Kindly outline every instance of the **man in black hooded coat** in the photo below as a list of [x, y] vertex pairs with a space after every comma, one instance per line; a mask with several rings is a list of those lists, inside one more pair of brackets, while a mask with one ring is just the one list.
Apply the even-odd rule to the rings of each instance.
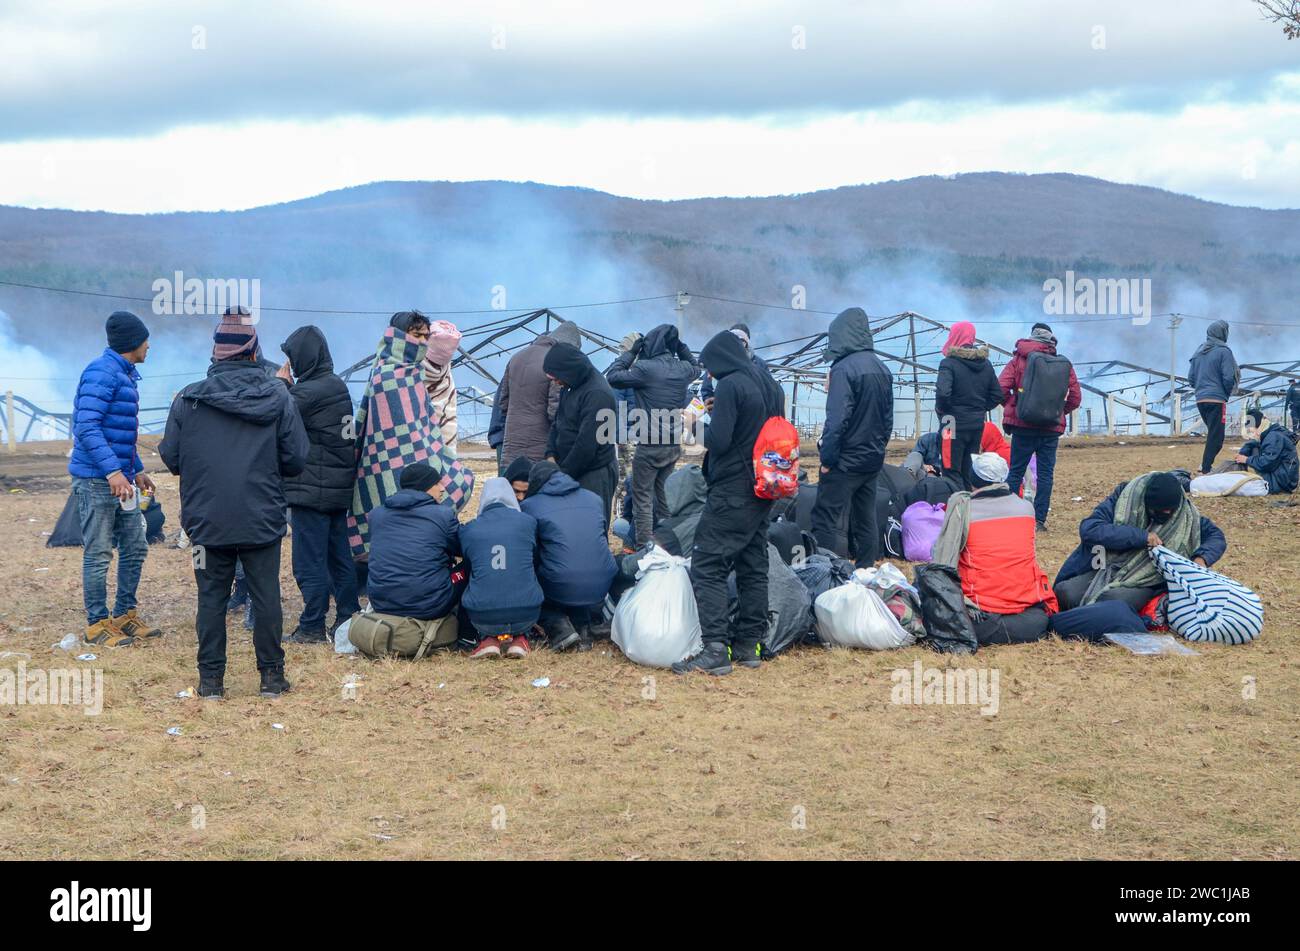
[[[892, 373], [876, 355], [867, 314], [856, 306], [840, 313], [829, 326], [825, 357], [830, 364], [827, 413], [819, 448], [821, 461], [819, 488], [812, 516], [813, 533], [820, 545], [844, 556], [852, 552], [858, 567], [872, 566], [880, 555], [881, 534], [877, 525], [876, 488], [893, 424]], [[851, 529], [852, 545], [846, 541]]]
[[[732, 658], [746, 667], [758, 667], [760, 642], [767, 632], [768, 582], [767, 528], [772, 502], [754, 495], [753, 445], [768, 418], [784, 415], [784, 393], [767, 370], [756, 366], [739, 338], [727, 330], [712, 337], [701, 353], [701, 363], [717, 381], [705, 444], [704, 474], [708, 489], [704, 510], [697, 528], [691, 555], [691, 575], [702, 631], [703, 651], [673, 666], [675, 672], [703, 671], [716, 676], [732, 672]], [[727, 578], [734, 568], [740, 607], [734, 634], [730, 629]]]
[[595, 493], [602, 501], [607, 531], [611, 521], [611, 506], [617, 483], [617, 464], [615, 454], [617, 419], [617, 400], [608, 382], [577, 347], [557, 342], [547, 351], [543, 364], [544, 372], [563, 387], [547, 442], [546, 457], [583, 487]]
[[310, 446], [305, 467], [300, 474], [284, 478], [284, 492], [289, 508], [292, 533], [292, 567], [304, 604], [297, 628], [287, 639], [296, 643], [324, 642], [327, 638], [325, 621], [331, 595], [335, 602], [336, 626], [359, 611], [356, 570], [349, 547], [346, 517], [352, 501], [356, 472], [354, 442], [347, 427], [356, 411], [346, 384], [335, 372], [326, 338], [317, 327], [308, 325], [295, 330], [281, 346], [295, 378], [289, 389], [303, 421]]

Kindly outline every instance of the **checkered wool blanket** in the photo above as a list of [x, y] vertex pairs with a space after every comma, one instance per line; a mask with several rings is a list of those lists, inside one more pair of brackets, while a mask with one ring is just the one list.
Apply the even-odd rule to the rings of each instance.
[[457, 460], [454, 453], [443, 445], [440, 430], [431, 413], [421, 368], [426, 348], [399, 330], [389, 326], [378, 347], [368, 383], [355, 420], [357, 436], [357, 477], [351, 511], [348, 518], [349, 540], [354, 558], [369, 557], [368, 513], [399, 489], [399, 470], [405, 465], [422, 460], [441, 473], [441, 484], [448, 498], [459, 511], [471, 497], [474, 479], [472, 471]]

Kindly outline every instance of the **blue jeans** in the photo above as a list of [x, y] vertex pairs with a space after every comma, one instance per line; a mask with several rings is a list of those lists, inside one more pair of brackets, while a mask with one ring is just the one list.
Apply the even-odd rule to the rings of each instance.
[[112, 616], [120, 617], [137, 606], [136, 593], [148, 547], [146, 537], [144, 516], [138, 509], [130, 512], [123, 511], [118, 500], [113, 495], [106, 479], [90, 479], [72, 478], [72, 489], [77, 505], [83, 539], [83, 595], [88, 625], [92, 625], [110, 616], [107, 606], [107, 574], [115, 546], [118, 551], [116, 600]]
[[1030, 430], [1019, 427], [1008, 427], [1011, 437], [1011, 460], [1007, 482], [1012, 494], [1018, 494], [1031, 458], [1037, 454], [1037, 484], [1033, 503], [1036, 521], [1045, 525], [1049, 511], [1060, 433]]
[[303, 598], [304, 606], [298, 626], [305, 631], [323, 630], [331, 594], [335, 599], [336, 620], [343, 621], [359, 611], [357, 575], [347, 536], [346, 512], [342, 510], [330, 513], [295, 506], [290, 508], [290, 522], [292, 529], [292, 566], [294, 576]]

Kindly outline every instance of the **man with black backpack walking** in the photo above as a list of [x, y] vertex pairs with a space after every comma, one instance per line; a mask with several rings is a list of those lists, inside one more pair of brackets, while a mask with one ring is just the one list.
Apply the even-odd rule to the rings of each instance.
[[[758, 667], [760, 643], [767, 631], [768, 585], [767, 528], [772, 501], [756, 495], [753, 450], [767, 419], [784, 415], [784, 393], [767, 370], [754, 363], [740, 338], [726, 330], [713, 337], [701, 351], [701, 363], [717, 381], [709, 426], [705, 438], [706, 453], [703, 469], [708, 491], [691, 554], [691, 578], [701, 624], [703, 651], [672, 666], [676, 674], [701, 671], [714, 675], [730, 674], [733, 660], [747, 667]], [[740, 608], [733, 637], [729, 620], [728, 576], [734, 568]]]
[[1034, 502], [1037, 531], [1045, 530], [1050, 504], [1058, 444], [1065, 427], [1066, 416], [1081, 404], [1081, 390], [1074, 370], [1068, 359], [1056, 353], [1057, 340], [1049, 325], [1040, 322], [1033, 325], [1030, 337], [1018, 340], [1012, 358], [1001, 372], [999, 380], [1004, 397], [1004, 428], [1011, 437], [1011, 462], [1007, 482], [1012, 495], [1018, 494], [1031, 457], [1037, 456], [1037, 484]]

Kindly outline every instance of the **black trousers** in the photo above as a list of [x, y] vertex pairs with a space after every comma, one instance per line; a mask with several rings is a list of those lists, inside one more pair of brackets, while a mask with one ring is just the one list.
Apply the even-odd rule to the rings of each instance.
[[194, 571], [198, 593], [196, 624], [198, 643], [197, 665], [201, 676], [223, 676], [226, 666], [227, 626], [227, 603], [231, 595], [237, 561], [242, 562], [254, 616], [253, 642], [259, 672], [284, 667], [284, 654], [281, 644], [283, 629], [280, 584], [281, 540], [270, 545], [258, 547], [203, 548], [195, 551]]
[[[704, 641], [731, 644], [745, 651], [760, 641], [767, 633], [768, 579], [767, 530], [772, 502], [755, 496], [749, 483], [710, 488], [691, 551], [691, 577]], [[739, 607], [734, 634], [729, 621], [728, 574], [735, 570]]]
[[586, 472], [577, 480], [580, 486], [593, 492], [601, 498], [605, 517], [605, 524], [607, 533], [612, 526], [611, 513], [613, 500], [618, 480], [618, 464], [615, 459], [606, 465]]
[[[1088, 571], [1081, 574], [1057, 583], [1053, 589], [1057, 597], [1059, 607], [1063, 611], [1072, 609], [1079, 606], [1097, 572]], [[1099, 597], [1098, 601], [1123, 601], [1132, 607], [1138, 613], [1147, 603], [1167, 590], [1166, 586], [1137, 588], [1116, 588], [1104, 593]]]
[[1226, 404], [1205, 402], [1198, 402], [1197, 407], [1202, 419], [1206, 425], [1206, 442], [1202, 459], [1201, 472], [1207, 473], [1212, 470], [1217, 456], [1223, 447], [1225, 435], [1225, 426]]
[[982, 423], [978, 429], [955, 429], [950, 444], [950, 454], [949, 465], [944, 472], [958, 479], [968, 489], [972, 488], [972, 467], [971, 458], [973, 454], [979, 454], [982, 443], [983, 429]]
[[880, 556], [881, 532], [876, 515], [876, 487], [880, 469], [867, 473], [846, 473], [833, 469], [821, 475], [815, 504], [812, 514], [812, 529], [819, 546], [830, 549], [842, 557], [854, 557], [857, 567], [870, 567]]
[[1004, 615], [972, 611], [971, 613], [977, 639], [980, 645], [1029, 643], [1048, 636], [1048, 616], [1043, 605], [1035, 605], [1020, 613]]
[[336, 621], [343, 621], [359, 611], [356, 569], [349, 548], [345, 511], [324, 512], [302, 507], [290, 507], [290, 522], [292, 529], [291, 559], [294, 577], [304, 600], [304, 607], [299, 619], [299, 627], [306, 631], [323, 630], [331, 596], [335, 599]]

